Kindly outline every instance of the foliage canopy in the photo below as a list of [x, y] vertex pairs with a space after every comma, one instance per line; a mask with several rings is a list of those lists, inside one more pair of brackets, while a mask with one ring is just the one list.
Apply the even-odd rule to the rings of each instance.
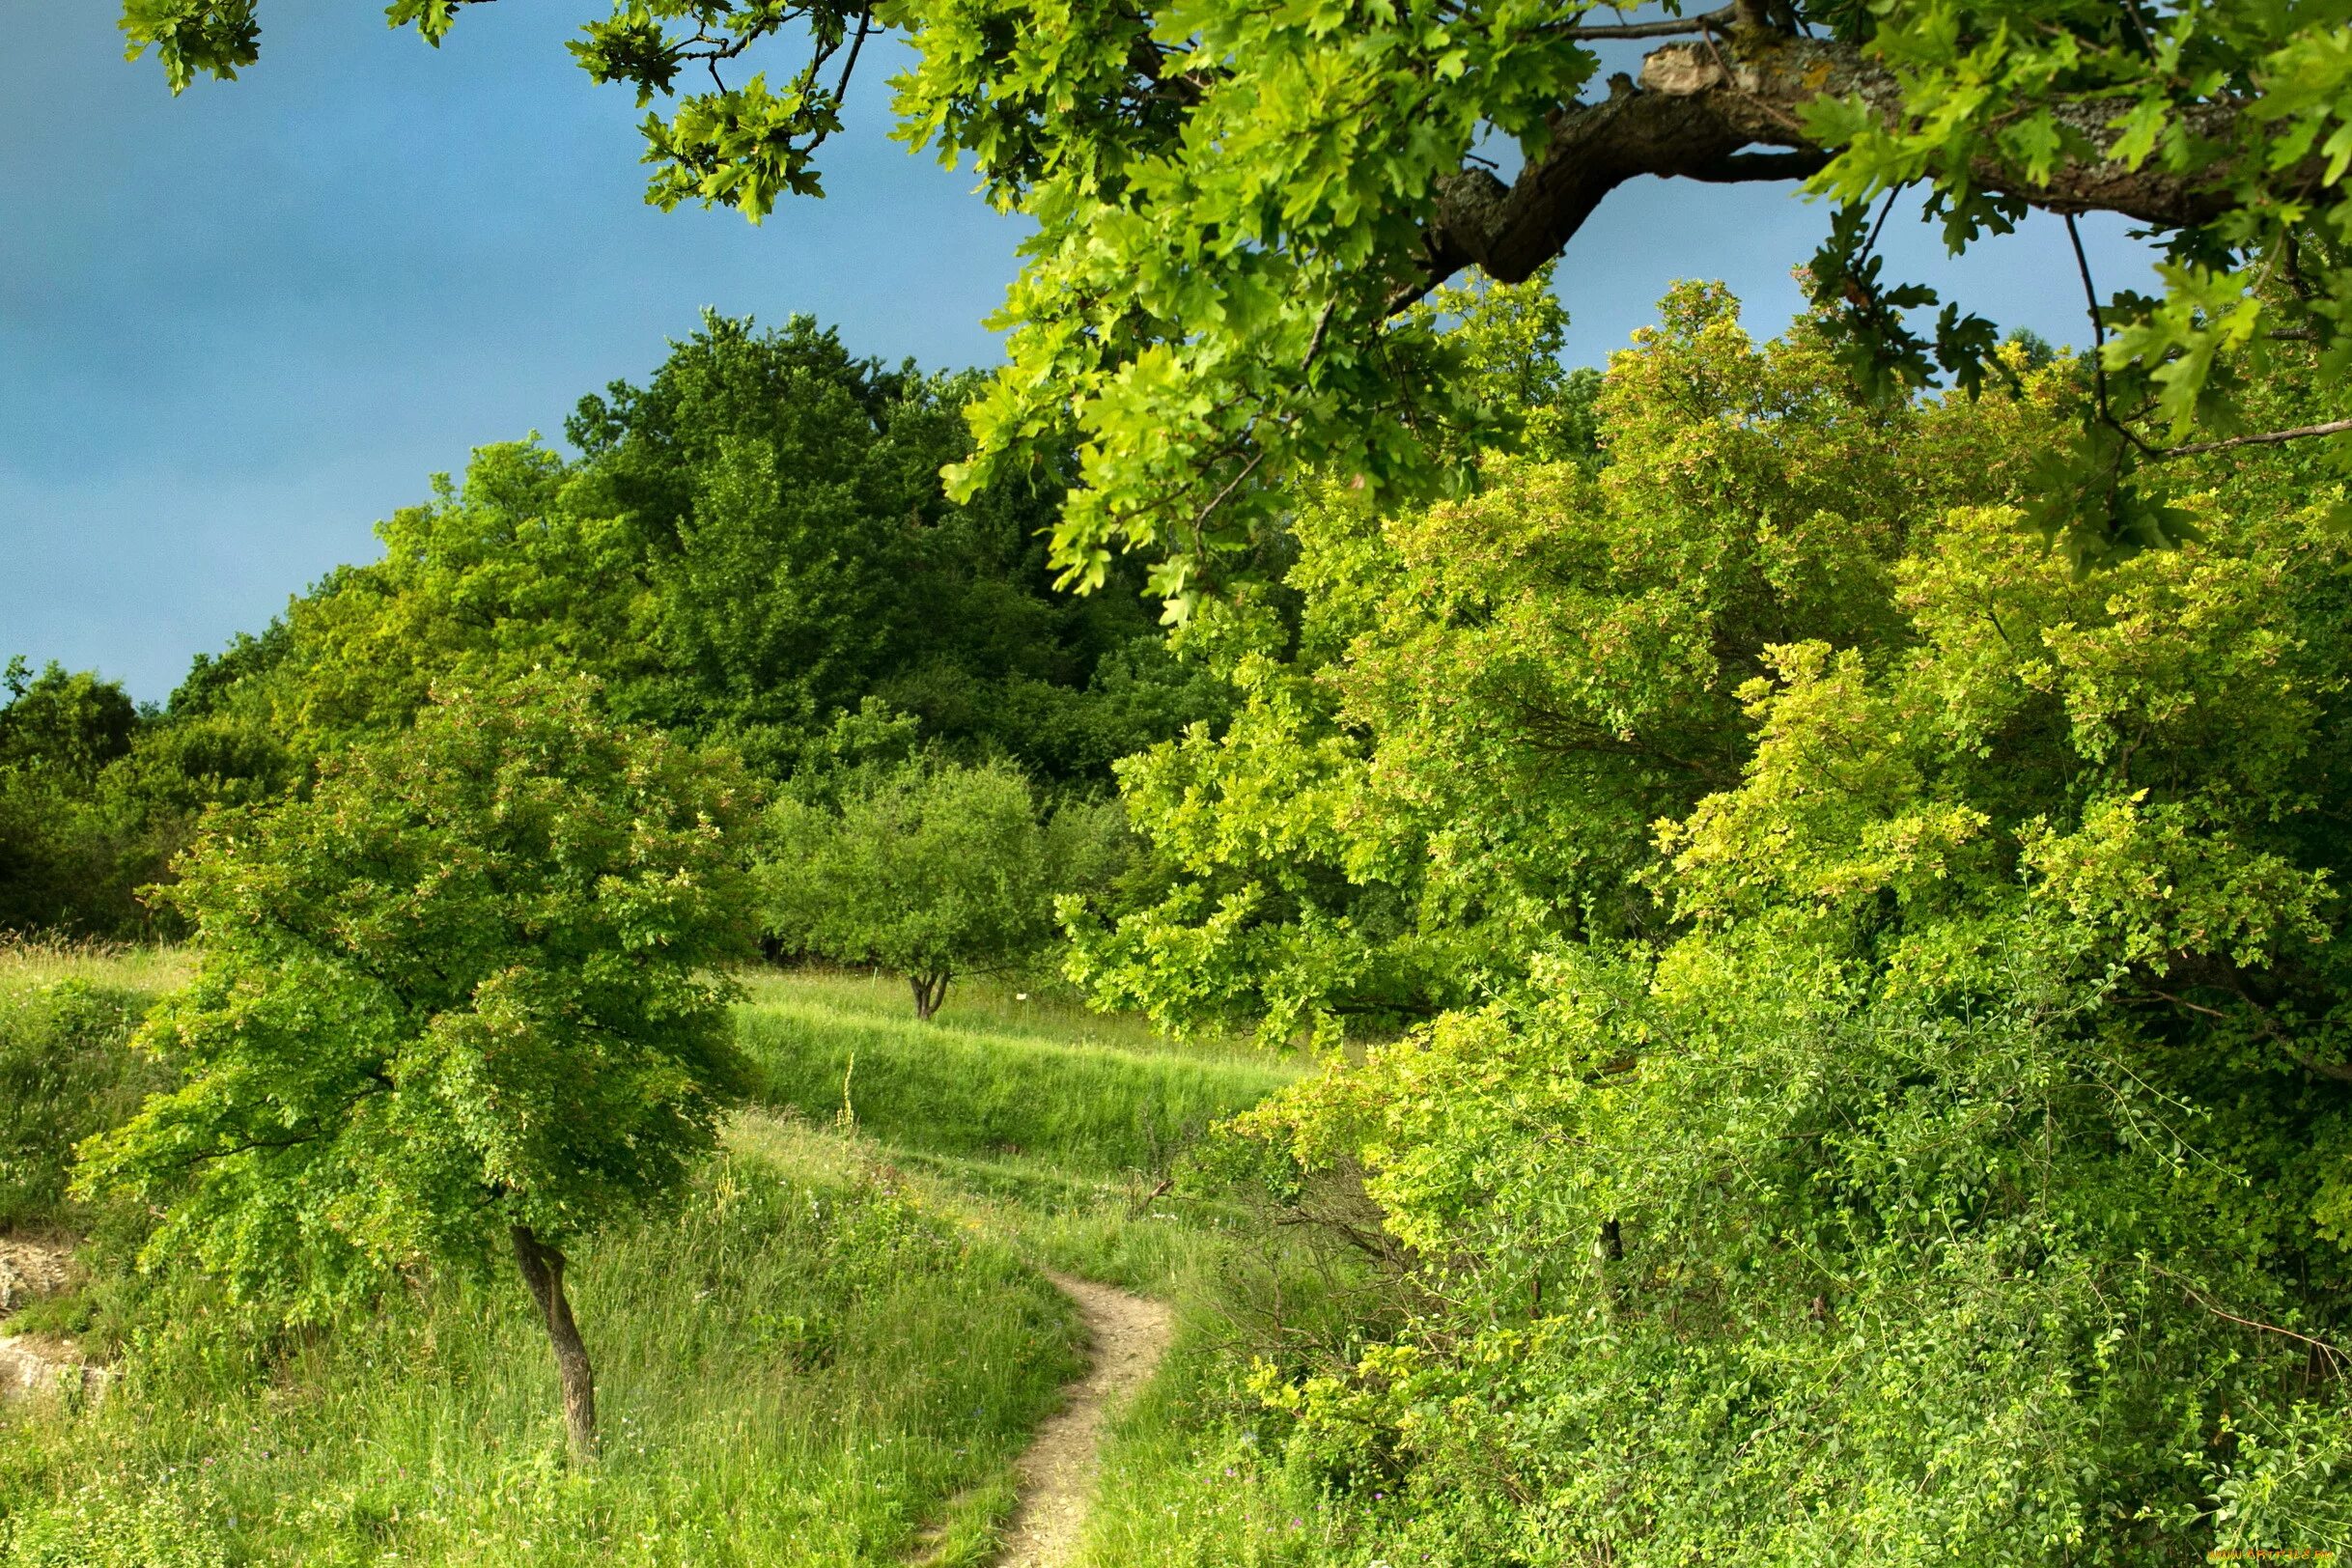
[[1050, 780], [1102, 779], [1111, 760], [1210, 709], [1166, 659], [1147, 613], [1127, 594], [1081, 602], [1053, 594], [1038, 533], [1059, 493], [1050, 479], [959, 505], [946, 500], [938, 470], [969, 447], [959, 414], [973, 379], [860, 360], [805, 316], [774, 331], [710, 315], [641, 387], [621, 381], [582, 401], [567, 431], [583, 455], [570, 462], [531, 442], [482, 447], [461, 482], [437, 479], [434, 498], [379, 524], [383, 560], [339, 571], [294, 603], [267, 648], [198, 671], [209, 706], [259, 716], [311, 751], [405, 724], [435, 682], [490, 686], [542, 666], [596, 676], [614, 715], [695, 742], [731, 744], [766, 776], [782, 776], [822, 744], [836, 718], [875, 697], [917, 718], [927, 740], [958, 749], [1013, 755]]
[[[1382, 514], [1344, 490], [1303, 506], [1287, 593], [1204, 612], [1186, 632], [1228, 672], [1240, 708], [1224, 735], [1196, 730], [1122, 770], [1147, 869], [1078, 927], [1073, 968], [1104, 994], [1179, 1022], [1250, 1019], [1361, 1044], [1251, 1116], [1232, 1166], [1308, 1219], [1352, 1183], [1372, 1202], [1403, 1328], [1364, 1345], [1284, 1351], [1259, 1377], [1288, 1464], [1347, 1505], [1389, 1560], [1681, 1562], [1726, 1554], [1768, 1563], [2197, 1560], [2211, 1547], [2352, 1545], [2344, 1374], [2352, 1359], [2352, 1010], [2341, 895], [2352, 564], [2307, 456], [2218, 459], [2194, 476], [2204, 540], [2081, 574], [2021, 520], [2041, 454], [2065, 432], [2080, 370], [2009, 350], [2020, 389], [1890, 408], [1845, 373], [1818, 322], [1758, 347], [1719, 291], [1684, 289], [1610, 372], [1597, 404], [1600, 465], [1491, 460], [1478, 496]], [[2249, 415], [2292, 422], [2318, 390], [2282, 376]]]

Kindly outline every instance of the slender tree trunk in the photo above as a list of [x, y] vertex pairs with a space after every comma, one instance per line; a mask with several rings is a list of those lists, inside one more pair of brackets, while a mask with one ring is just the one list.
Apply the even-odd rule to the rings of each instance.
[[929, 1022], [942, 1003], [949, 984], [950, 974], [944, 970], [930, 974], [910, 974], [909, 978], [918, 1020]]
[[543, 1244], [527, 1226], [518, 1224], [511, 1227], [514, 1249], [523, 1279], [543, 1316], [558, 1370], [571, 1452], [576, 1461], [592, 1460], [598, 1452], [593, 1374], [588, 1355], [574, 1319], [562, 1281], [566, 1261], [562, 1251]]

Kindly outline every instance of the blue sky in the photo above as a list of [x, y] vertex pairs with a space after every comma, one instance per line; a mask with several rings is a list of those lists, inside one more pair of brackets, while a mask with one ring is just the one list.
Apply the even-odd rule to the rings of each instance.
[[[0, 650], [121, 678], [141, 699], [164, 698], [196, 654], [261, 625], [326, 569], [376, 555], [372, 522], [423, 495], [431, 472], [462, 468], [471, 446], [538, 430], [553, 437], [580, 394], [649, 371], [706, 305], [773, 321], [803, 311], [837, 325], [854, 351], [937, 365], [995, 362], [999, 350], [980, 324], [1011, 277], [1019, 228], [969, 194], [970, 180], [887, 141], [882, 72], [872, 75], [826, 164], [827, 200], [790, 204], [756, 230], [733, 213], [646, 208], [630, 95], [591, 85], [560, 46], [590, 0], [540, 0], [468, 9], [440, 51], [386, 28], [373, 0], [278, 0], [264, 6], [264, 58], [239, 80], [169, 98], [155, 64], [124, 62], [112, 0], [0, 0]], [[1768, 331], [1797, 307], [1787, 269], [1816, 244], [1824, 215], [1782, 187], [1723, 189], [1645, 181], [1607, 202], [1562, 263], [1575, 359], [1597, 363], [1639, 324], [1674, 277], [1723, 277]], [[2045, 222], [1952, 266], [1930, 232], [1890, 224], [1890, 266], [1964, 290], [1976, 309], [2065, 343], [2085, 337], [2081, 299], [2061, 230]], [[2126, 285], [2141, 263], [2117, 222], [2090, 226], [2104, 289]]]

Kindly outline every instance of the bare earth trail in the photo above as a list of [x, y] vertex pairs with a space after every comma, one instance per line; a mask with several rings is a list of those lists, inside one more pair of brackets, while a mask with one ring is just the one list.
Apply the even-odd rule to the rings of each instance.
[[[83, 1363], [72, 1342], [46, 1335], [0, 1335], [0, 1400], [37, 1395], [76, 1383], [85, 1393], [101, 1393], [108, 1374], [101, 1368]], [[62, 1242], [0, 1236], [0, 1320], [38, 1298], [55, 1293], [66, 1285], [71, 1270], [71, 1248]]]
[[1071, 1386], [1066, 1406], [1043, 1424], [1019, 1463], [1019, 1498], [996, 1568], [1061, 1568], [1074, 1557], [1094, 1492], [1104, 1428], [1110, 1412], [1147, 1384], [1169, 1344], [1173, 1324], [1173, 1311], [1164, 1303], [1109, 1286], [1048, 1271], [1048, 1277], [1078, 1305], [1091, 1341], [1092, 1364], [1086, 1376]]

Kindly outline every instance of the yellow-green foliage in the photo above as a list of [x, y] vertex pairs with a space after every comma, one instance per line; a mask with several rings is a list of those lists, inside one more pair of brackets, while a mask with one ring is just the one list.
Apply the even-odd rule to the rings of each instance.
[[[1241, 1491], [1207, 1468], [1236, 1427], [1208, 1433], [1162, 1506], [1220, 1523], [1156, 1528], [1165, 1561], [1207, 1561], [1248, 1505], [1287, 1498], [1314, 1544], [1265, 1559], [1325, 1562], [2128, 1563], [2197, 1560], [2212, 1548], [2352, 1548], [2352, 950], [2340, 890], [2352, 785], [2352, 567], [2324, 471], [2293, 454], [2182, 473], [2171, 502], [2198, 512], [2204, 540], [2080, 571], [2027, 525], [2035, 451], [2061, 439], [2080, 383], [2016, 358], [2024, 392], [1892, 408], [1857, 397], [1810, 326], [1759, 350], [1715, 296], [1686, 290], [1602, 392], [1604, 467], [1497, 465], [1480, 496], [1415, 516], [1312, 514], [1302, 523], [1299, 658], [1260, 640], [1230, 664], [1245, 704], [1229, 743], [1197, 735], [1128, 770], [1132, 813], [1176, 892], [1080, 939], [1089, 979], [1176, 1017], [1235, 1006], [1339, 1023], [1386, 989], [1438, 1016], [1281, 1093], [1246, 1122], [1294, 1186], [1358, 1180], [1401, 1263], [1402, 1330], [1271, 1352], [1250, 1426], [1271, 1459]], [[1472, 939], [1433, 966], [1450, 919]], [[2262, 416], [2298, 418], [2291, 380]]]

